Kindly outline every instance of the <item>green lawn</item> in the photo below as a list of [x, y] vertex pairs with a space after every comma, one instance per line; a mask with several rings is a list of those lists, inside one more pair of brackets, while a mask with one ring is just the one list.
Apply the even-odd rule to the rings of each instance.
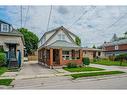
[[[101, 59], [100, 59], [95, 62], [93, 62], [91, 63], [104, 65], [111, 66], [120, 66], [120, 62], [118, 61], [113, 61]], [[122, 66], [127, 66], [127, 63], [125, 61], [124, 63], [123, 61]]]
[[71, 68], [64, 67], [63, 69], [71, 72], [77, 72], [90, 71], [97, 71], [104, 70], [104, 69], [92, 67], [83, 67]]
[[87, 73], [73, 74], [71, 74], [72, 77], [76, 79], [76, 78], [85, 77], [95, 76], [106, 75], [119, 74], [124, 73], [126, 72], [118, 71], [102, 71], [104, 72], [99, 72]]
[[5, 72], [7, 71], [7, 67], [0, 67], [0, 75], [1, 75]]
[[14, 79], [0, 79], [0, 85], [10, 86], [10, 85], [13, 80]]

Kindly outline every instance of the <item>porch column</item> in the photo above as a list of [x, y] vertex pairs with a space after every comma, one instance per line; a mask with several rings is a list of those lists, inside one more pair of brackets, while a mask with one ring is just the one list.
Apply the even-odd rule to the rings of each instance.
[[53, 50], [54, 49], [50, 48], [50, 59], [49, 63], [52, 68], [53, 65]]
[[83, 52], [81, 48], [80, 50], [80, 60], [82, 60], [83, 56]]
[[62, 48], [60, 48], [59, 51], [59, 55], [60, 61], [60, 65], [62, 65]]

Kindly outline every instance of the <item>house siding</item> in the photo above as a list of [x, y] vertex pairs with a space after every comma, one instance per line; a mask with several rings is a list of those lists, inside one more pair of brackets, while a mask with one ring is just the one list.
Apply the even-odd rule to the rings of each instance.
[[22, 58], [21, 62], [22, 61], [21, 63], [23, 63], [24, 59], [23, 61], [24, 57], [24, 47], [23, 42], [21, 37], [11, 36], [1, 36], [0, 34], [0, 43], [2, 44], [5, 51], [9, 51], [7, 50], [9, 49], [5, 43], [8, 42], [16, 42], [20, 45], [18, 45], [16, 50], [21, 50], [22, 55], [21, 60]]

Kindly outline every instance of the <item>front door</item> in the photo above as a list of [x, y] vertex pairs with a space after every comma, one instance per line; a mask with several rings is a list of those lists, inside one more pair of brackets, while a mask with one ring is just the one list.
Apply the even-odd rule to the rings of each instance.
[[9, 58], [16, 58], [16, 45], [14, 44], [9, 44]]

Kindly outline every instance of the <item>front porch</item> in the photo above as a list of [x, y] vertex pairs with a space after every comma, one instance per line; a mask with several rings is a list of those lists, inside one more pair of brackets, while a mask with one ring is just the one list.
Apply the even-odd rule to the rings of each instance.
[[53, 68], [53, 66], [61, 66], [66, 65], [66, 64], [71, 62], [73, 63], [82, 64], [82, 49], [77, 49], [69, 48], [71, 49], [59, 48], [43, 48], [39, 50], [38, 53], [38, 59], [39, 63], [43, 63], [47, 66], [51, 68]]

